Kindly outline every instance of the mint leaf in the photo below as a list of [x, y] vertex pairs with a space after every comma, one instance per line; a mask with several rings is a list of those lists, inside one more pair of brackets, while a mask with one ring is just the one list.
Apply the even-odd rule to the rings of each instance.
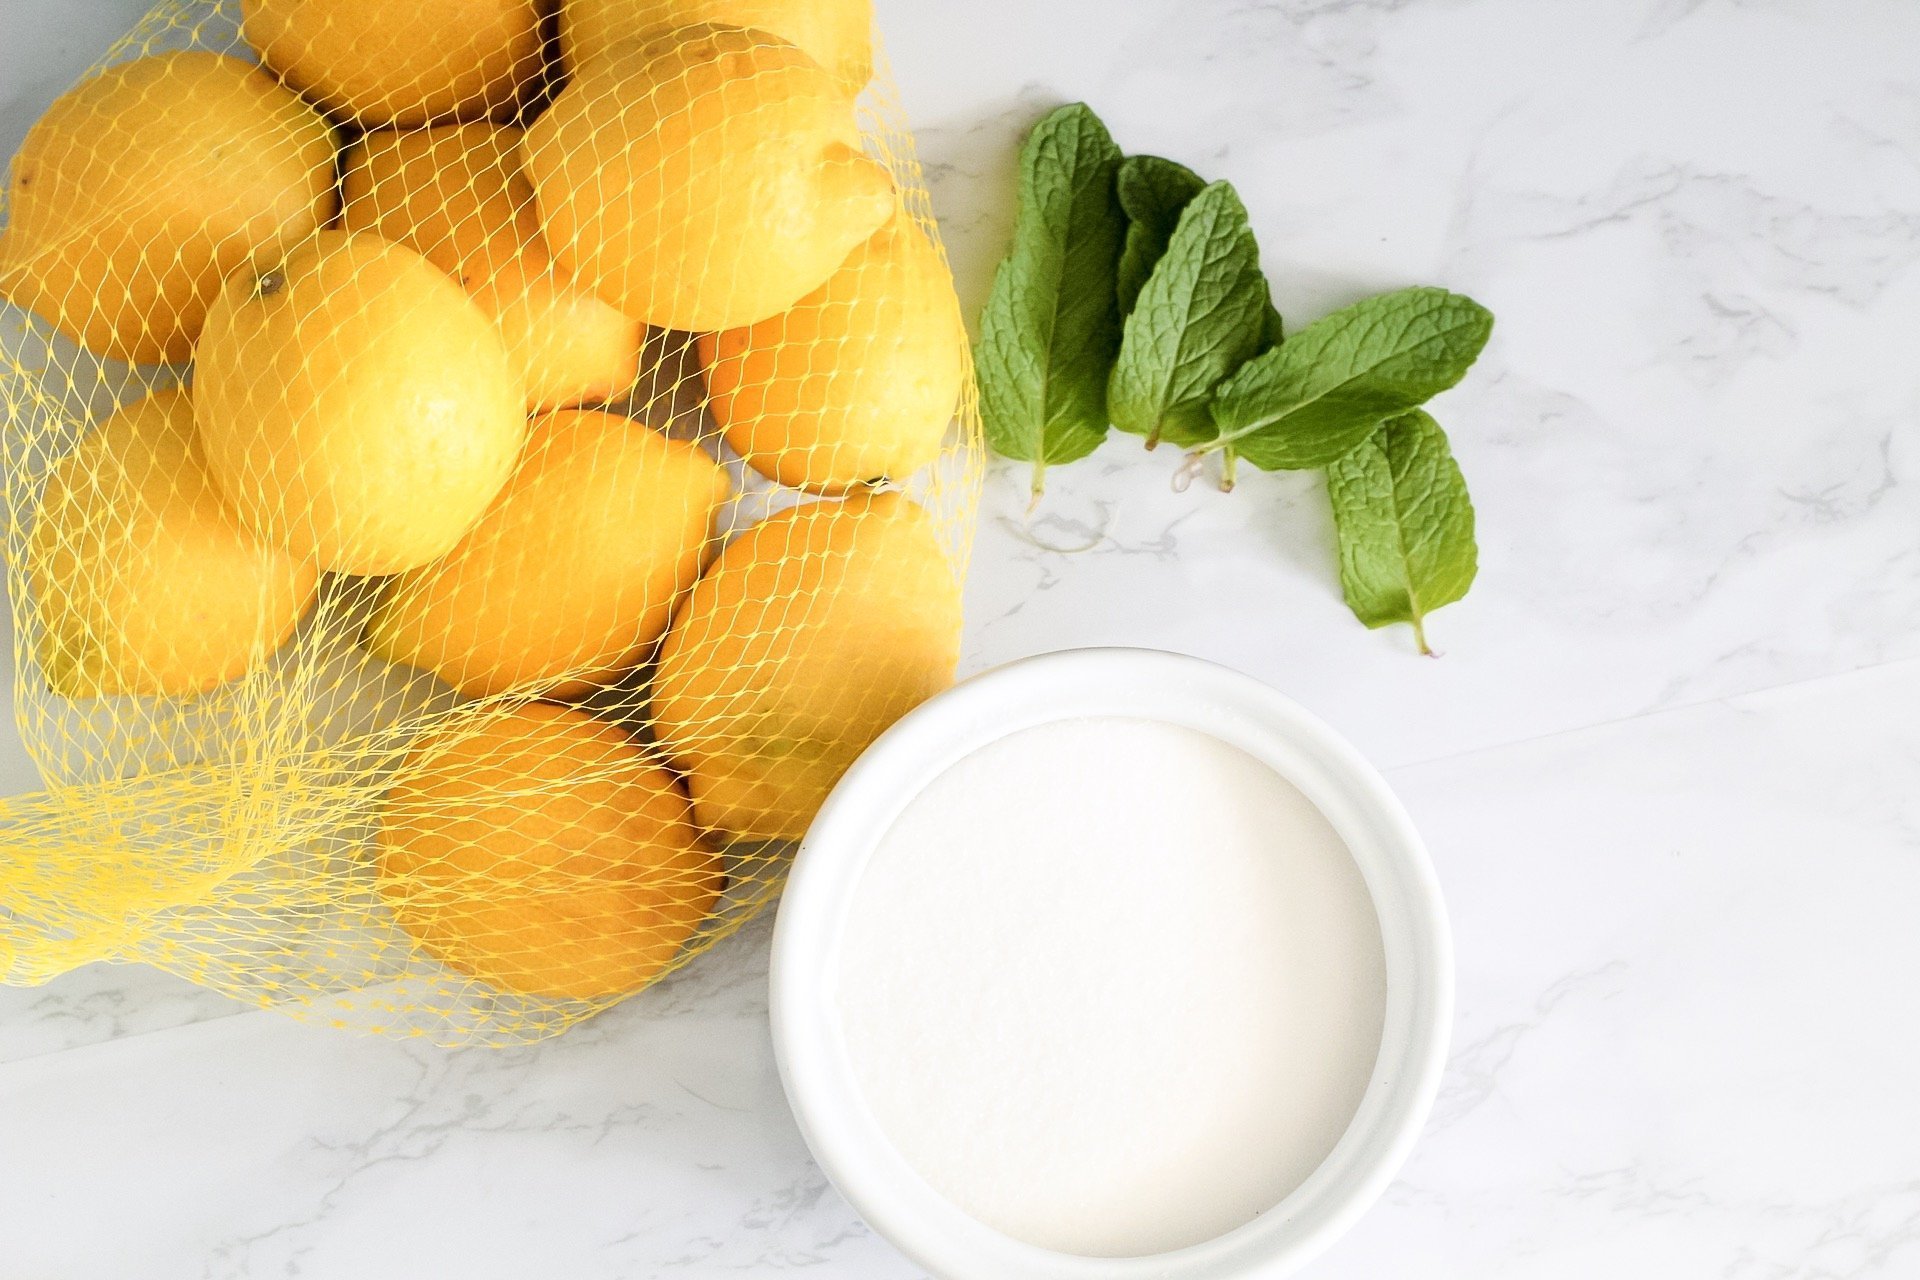
[[1267, 470], [1325, 467], [1357, 446], [1380, 422], [1408, 411], [1459, 382], [1487, 342], [1493, 324], [1491, 313], [1470, 299], [1435, 288], [1409, 288], [1363, 301], [1309, 325], [1275, 348], [1249, 362], [1219, 388], [1210, 410], [1218, 433], [1204, 450], [1231, 447], [1252, 464]]
[[1204, 442], [1215, 433], [1207, 405], [1215, 387], [1263, 346], [1268, 292], [1246, 210], [1230, 184], [1217, 181], [1188, 202], [1163, 254], [1124, 323], [1121, 347], [1107, 387], [1107, 409], [1115, 428], [1147, 437], [1149, 448], [1163, 438], [1185, 446]]
[[988, 443], [1003, 456], [1033, 463], [1032, 493], [1041, 493], [1046, 466], [1091, 454], [1107, 434], [1106, 383], [1121, 333], [1114, 277], [1126, 224], [1113, 187], [1122, 155], [1098, 117], [1082, 103], [1057, 108], [1034, 127], [1022, 149], [1019, 204], [1013, 246], [996, 273], [981, 319], [981, 336], [975, 352], [983, 422]]
[[[1206, 182], [1186, 166], [1154, 155], [1126, 156], [1117, 175], [1116, 191], [1129, 222], [1116, 280], [1122, 318], [1131, 313], [1139, 293], [1164, 253], [1186, 204], [1206, 186]], [[1284, 338], [1282, 318], [1269, 299], [1266, 307], [1264, 345], [1278, 345]]]
[[1285, 339], [1284, 320], [1271, 300], [1271, 291], [1269, 285], [1268, 296], [1263, 315], [1263, 349], [1280, 345]]
[[1184, 209], [1207, 183], [1184, 165], [1154, 155], [1126, 156], [1116, 175], [1116, 193], [1128, 223], [1117, 275], [1118, 304], [1123, 317], [1131, 313], [1140, 292], [1166, 249]]
[[1416, 410], [1385, 422], [1357, 447], [1327, 467], [1327, 484], [1335, 521], [1343, 592], [1350, 609], [1369, 629], [1405, 621], [1413, 626], [1422, 653], [1431, 654], [1423, 625], [1428, 612], [1464, 597], [1477, 574], [1476, 520], [1465, 483], [1441, 428], [1427, 413]]

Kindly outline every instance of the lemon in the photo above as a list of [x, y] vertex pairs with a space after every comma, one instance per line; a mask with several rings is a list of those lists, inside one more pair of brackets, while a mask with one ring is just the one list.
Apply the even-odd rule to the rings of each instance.
[[695, 445], [670, 440], [642, 423], [600, 412], [571, 410], [536, 420], [523, 464], [485, 516], [447, 557], [395, 580], [369, 626], [369, 646], [381, 657], [426, 668], [467, 694], [478, 696], [516, 688], [569, 697], [636, 665], [665, 629], [674, 600], [696, 580], [716, 513], [729, 494], [725, 472]]
[[690, 826], [687, 799], [677, 780], [613, 726], [576, 710], [537, 703], [428, 734], [413, 747], [385, 801], [378, 837], [377, 885], [401, 926], [442, 963], [505, 991], [586, 1001], [621, 995], [643, 988], [669, 964], [715, 907], [724, 884], [723, 866]]
[[872, 0], [562, 0], [559, 10], [559, 37], [562, 56], [567, 67], [576, 68], [621, 40], [635, 38], [657, 27], [715, 23], [762, 30], [793, 43], [857, 92], [872, 77]]
[[799, 838], [835, 782], [859, 753], [900, 716], [951, 682], [958, 655], [961, 617], [959, 587], [929, 514], [892, 492], [793, 507], [756, 524], [723, 550], [677, 612], [661, 648], [650, 711], [656, 738], [688, 779], [699, 823], [747, 839]]
[[700, 335], [699, 348], [706, 369], [711, 411], [731, 444], [755, 469], [785, 485], [830, 491], [886, 477], [904, 478], [936, 457], [956, 407], [966, 369], [966, 337], [949, 272], [933, 244], [902, 214], [854, 252], [826, 282], [788, 311], [742, 329]]
[[410, 0], [402, 5], [379, 0], [242, 0], [243, 34], [269, 67], [331, 111], [366, 127], [421, 124], [433, 120], [498, 118], [510, 112], [541, 76], [540, 4], [535, 0]]
[[251, 528], [323, 568], [351, 574], [392, 574], [420, 566], [447, 552], [475, 523], [507, 480], [526, 434], [524, 385], [493, 323], [445, 274], [415, 252], [366, 233], [320, 232], [262, 274], [235, 277], [214, 303], [197, 351], [193, 407], [209, 470]]
[[318, 574], [314, 567], [265, 544], [241, 526], [205, 471], [193, 428], [191, 401], [183, 391], [166, 390], [119, 408], [51, 469], [31, 531], [27, 564], [32, 595], [42, 625], [41, 664], [55, 692], [74, 697], [119, 694], [188, 695], [238, 677], [285, 641], [314, 599]]
[[523, 155], [550, 248], [593, 292], [629, 315], [666, 328], [698, 330], [738, 327], [784, 310], [817, 286], [891, 215], [895, 202], [888, 173], [860, 150], [850, 90], [794, 45], [742, 28], [705, 24], [656, 32], [645, 40], [621, 43], [581, 67], [551, 106], [525, 132]]
[[554, 408], [609, 399], [633, 383], [638, 373], [644, 327], [576, 286], [554, 266], [539, 233], [532, 191], [515, 158], [521, 131], [482, 123], [370, 133], [347, 150], [343, 162], [341, 227], [348, 231], [369, 230], [416, 250], [455, 279], [496, 322], [527, 383], [530, 408]]
[[13, 164], [8, 192], [8, 225], [0, 236], [0, 291], [94, 353], [138, 363], [185, 360], [225, 276], [311, 232], [333, 213], [333, 144], [325, 119], [248, 62], [205, 52], [171, 52], [117, 64], [61, 96], [29, 131]]

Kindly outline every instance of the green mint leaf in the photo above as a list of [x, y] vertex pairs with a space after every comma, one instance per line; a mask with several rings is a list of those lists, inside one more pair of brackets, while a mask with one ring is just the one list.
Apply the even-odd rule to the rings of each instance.
[[1263, 321], [1263, 349], [1280, 345], [1285, 340], [1284, 319], [1272, 302], [1269, 288], [1269, 296], [1264, 310]]
[[1183, 209], [1207, 184], [1186, 166], [1157, 156], [1139, 155], [1124, 158], [1116, 176], [1116, 193], [1128, 223], [1117, 275], [1118, 302], [1123, 317], [1131, 313], [1138, 296], [1167, 248]]
[[1229, 183], [1219, 182], [1207, 186], [1186, 205], [1161, 257], [1123, 325], [1123, 337], [1107, 388], [1107, 409], [1115, 428], [1147, 437], [1149, 448], [1163, 438], [1185, 446], [1209, 440], [1215, 431], [1207, 407], [1216, 385], [1261, 349], [1267, 325], [1268, 291], [1246, 210]]
[[1343, 593], [1352, 612], [1370, 629], [1405, 621], [1413, 626], [1422, 653], [1430, 654], [1423, 623], [1428, 612], [1464, 597], [1478, 570], [1474, 513], [1465, 483], [1442, 430], [1430, 415], [1417, 410], [1386, 421], [1352, 451], [1327, 467], [1327, 485], [1335, 522]]
[[1220, 386], [1210, 409], [1218, 433], [1205, 449], [1233, 446], [1251, 464], [1266, 470], [1324, 467], [1356, 447], [1381, 422], [1416, 408], [1432, 396], [1458, 383], [1486, 344], [1494, 320], [1490, 312], [1468, 298], [1435, 288], [1411, 288], [1365, 300], [1307, 326], [1281, 345], [1252, 360]]
[[[1130, 314], [1139, 293], [1162, 256], [1187, 203], [1207, 185], [1203, 179], [1183, 165], [1154, 155], [1126, 156], [1117, 175], [1116, 191], [1129, 221], [1117, 277], [1121, 317]], [[1268, 301], [1263, 345], [1278, 345], [1284, 337], [1282, 316]]]
[[987, 443], [1003, 456], [1034, 463], [1032, 489], [1039, 496], [1047, 466], [1089, 455], [1107, 435], [1106, 380], [1119, 344], [1120, 325], [1114, 279], [1126, 223], [1113, 188], [1122, 155], [1098, 117], [1082, 103], [1057, 108], [1034, 127], [1022, 149], [1019, 206], [1012, 249], [997, 271], [981, 319], [975, 362]]

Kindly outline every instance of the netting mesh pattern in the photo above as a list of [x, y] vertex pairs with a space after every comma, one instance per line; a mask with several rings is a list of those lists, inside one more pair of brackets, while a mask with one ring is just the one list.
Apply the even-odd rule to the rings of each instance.
[[143, 960], [251, 1001], [357, 1028], [458, 1043], [517, 1043], [546, 1036], [646, 986], [746, 920], [777, 893], [791, 846], [838, 775], [879, 731], [952, 679], [981, 448], [965, 336], [921, 174], [862, 0], [288, 0], [170, 0], [156, 8], [34, 126], [10, 166], [0, 224], [0, 398], [17, 720], [46, 790], [0, 804], [0, 980], [30, 984], [94, 959]]

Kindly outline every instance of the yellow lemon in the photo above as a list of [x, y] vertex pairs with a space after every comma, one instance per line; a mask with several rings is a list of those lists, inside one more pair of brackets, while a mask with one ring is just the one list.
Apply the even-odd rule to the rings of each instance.
[[42, 625], [41, 664], [55, 692], [74, 697], [118, 694], [183, 695], [198, 693], [239, 676], [285, 641], [314, 599], [316, 568], [264, 543], [242, 527], [206, 473], [194, 434], [191, 402], [184, 392], [170, 389], [121, 407], [52, 468], [30, 533], [27, 576]]
[[243, 35], [270, 68], [334, 113], [368, 127], [421, 124], [430, 120], [499, 118], [512, 111], [541, 74], [541, 5], [535, 0], [409, 0], [401, 5], [379, 0], [242, 0]]
[[556, 998], [598, 1000], [636, 991], [657, 977], [716, 906], [725, 881], [721, 860], [703, 845], [688, 819], [688, 801], [677, 780], [616, 728], [577, 710], [538, 703], [427, 735], [413, 747], [386, 799], [378, 837], [377, 884], [401, 926], [439, 961], [499, 989]]
[[577, 68], [619, 41], [642, 35], [657, 27], [715, 23], [763, 30], [793, 43], [857, 92], [872, 77], [872, 0], [562, 0], [559, 11], [559, 38], [562, 57], [569, 68]]
[[540, 236], [530, 188], [515, 155], [521, 135], [519, 129], [470, 124], [370, 133], [347, 150], [343, 164], [341, 228], [350, 231], [368, 230], [414, 249], [454, 278], [496, 322], [526, 380], [531, 408], [553, 408], [608, 399], [635, 382], [645, 327], [574, 285], [553, 263]]
[[695, 445], [670, 440], [639, 422], [601, 412], [571, 410], [536, 420], [524, 462], [478, 525], [444, 559], [394, 580], [369, 626], [369, 647], [382, 657], [431, 670], [446, 682], [475, 697], [515, 689], [572, 697], [638, 664], [666, 627], [672, 604], [697, 579], [715, 515], [730, 493], [725, 472]]
[[962, 607], [957, 582], [928, 513], [895, 492], [793, 507], [756, 524], [723, 550], [678, 611], [662, 645], [653, 691], [652, 720], [658, 740], [687, 777], [701, 825], [751, 839], [799, 838], [835, 782], [859, 753], [900, 716], [951, 682], [958, 655]]
[[817, 286], [891, 215], [895, 201], [887, 171], [861, 151], [850, 90], [792, 44], [737, 27], [704, 24], [657, 32], [643, 41], [623, 42], [580, 68], [549, 109], [527, 129], [522, 149], [546, 238], [555, 256], [597, 294], [627, 314], [666, 328], [698, 330], [738, 327], [780, 312]]
[[711, 410], [729, 442], [757, 471], [785, 485], [832, 491], [869, 480], [906, 477], [936, 457], [957, 403], [965, 373], [965, 331], [948, 269], [933, 245], [908, 219], [900, 215], [853, 253], [823, 285], [786, 312], [742, 329], [700, 335], [699, 348], [706, 369]]
[[313, 231], [334, 212], [332, 136], [323, 117], [248, 62], [205, 52], [170, 52], [115, 65], [60, 97], [29, 131], [13, 164], [7, 200], [9, 224], [0, 235], [0, 291], [94, 353], [137, 363], [185, 360], [225, 276]]
[[495, 326], [451, 279], [418, 254], [373, 235], [321, 231], [262, 274], [232, 279], [210, 311], [196, 358], [194, 410], [209, 469], [250, 527], [324, 568], [351, 574], [392, 574], [423, 565], [448, 551], [480, 517], [514, 467], [526, 432], [524, 385]]

